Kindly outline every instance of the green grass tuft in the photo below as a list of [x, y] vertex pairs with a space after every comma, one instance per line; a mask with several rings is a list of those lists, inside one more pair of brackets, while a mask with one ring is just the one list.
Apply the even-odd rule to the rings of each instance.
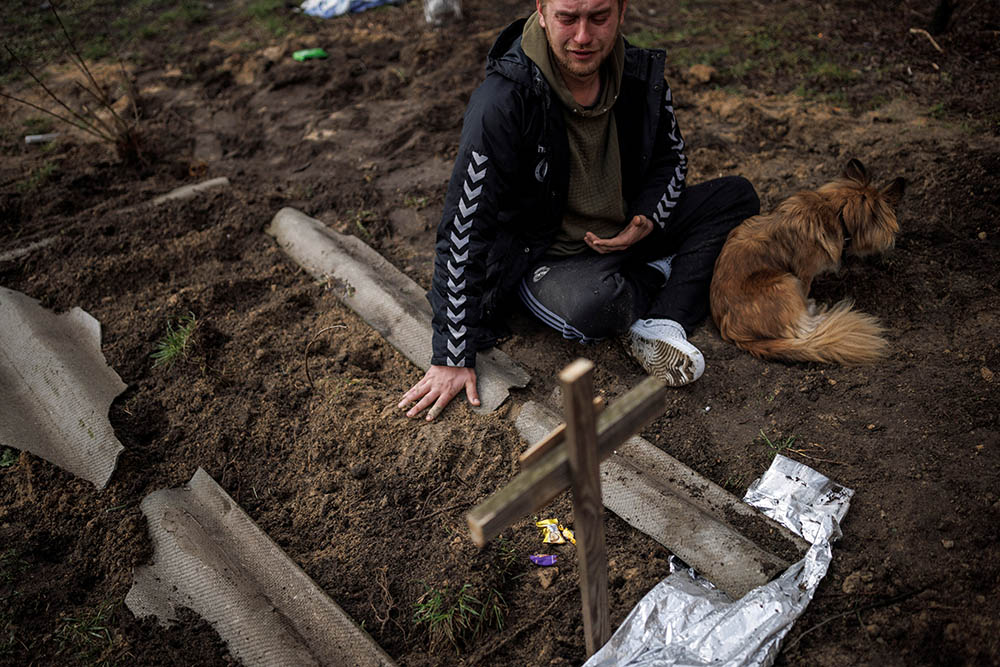
[[780, 453], [782, 454], [788, 450], [790, 450], [796, 439], [796, 436], [789, 436], [783, 440], [777, 440], [773, 441], [767, 437], [762, 428], [759, 432], [760, 436], [769, 449], [771, 454], [771, 458]]
[[15, 464], [16, 464], [19, 458], [19, 454], [17, 450], [7, 447], [2, 447], [2, 452], [0, 452], [0, 468], [10, 467]]
[[40, 167], [33, 170], [27, 179], [18, 184], [19, 191], [23, 193], [28, 192], [33, 192], [40, 189], [57, 171], [57, 164], [47, 161]]
[[111, 667], [114, 663], [107, 658], [115, 643], [111, 633], [112, 619], [118, 604], [113, 601], [102, 602], [96, 609], [88, 610], [80, 616], [63, 618], [56, 629], [54, 637], [58, 645], [57, 654], [75, 658], [78, 663], [104, 667]]
[[180, 358], [186, 355], [190, 345], [192, 333], [197, 325], [197, 321], [193, 313], [189, 313], [181, 318], [175, 323], [168, 319], [166, 335], [157, 342], [156, 349], [151, 356], [154, 360], [153, 367], [169, 367]]
[[461, 639], [468, 635], [475, 634], [483, 604], [471, 594], [471, 584], [465, 584], [456, 589], [430, 587], [425, 584], [425, 592], [414, 605], [415, 610], [413, 620], [416, 625], [426, 625], [431, 639], [431, 645], [435, 646], [445, 641], [449, 642], [458, 650]]

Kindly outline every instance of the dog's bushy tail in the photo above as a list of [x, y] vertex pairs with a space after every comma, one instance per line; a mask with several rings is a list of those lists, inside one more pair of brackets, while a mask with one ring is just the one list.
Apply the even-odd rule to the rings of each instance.
[[759, 357], [797, 361], [811, 361], [847, 365], [857, 365], [875, 362], [884, 357], [888, 350], [888, 344], [883, 336], [884, 330], [875, 317], [853, 310], [853, 301], [844, 300], [829, 308], [810, 313], [803, 313], [799, 320], [794, 337], [739, 342], [739, 346]]

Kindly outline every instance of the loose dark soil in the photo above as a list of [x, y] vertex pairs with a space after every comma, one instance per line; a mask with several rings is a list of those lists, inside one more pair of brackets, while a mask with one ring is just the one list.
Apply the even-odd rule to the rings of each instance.
[[[138, 504], [152, 490], [183, 485], [199, 466], [207, 470], [271, 537], [392, 656], [403, 664], [579, 664], [585, 659], [575, 554], [560, 546], [559, 572], [546, 589], [526, 555], [542, 549], [529, 516], [481, 552], [467, 538], [463, 513], [512, 477], [521, 443], [510, 418], [527, 399], [551, 403], [558, 370], [581, 354], [596, 361], [596, 388], [613, 398], [641, 380], [641, 371], [617, 341], [580, 348], [522, 315], [502, 349], [531, 372], [534, 380], [495, 414], [482, 417], [457, 401], [437, 422], [408, 421], [394, 406], [422, 373], [279, 251], [262, 230], [280, 207], [291, 206], [366, 241], [424, 287], [429, 284], [434, 233], [468, 95], [482, 78], [484, 56], [497, 31], [532, 8], [527, 2], [466, 0], [463, 23], [429, 30], [418, 1], [326, 21], [310, 20], [276, 3], [142, 3], [154, 29], [129, 42], [124, 56], [140, 95], [142, 160], [124, 164], [111, 149], [12, 102], [0, 105], [0, 253], [55, 236], [53, 244], [0, 266], [0, 282], [60, 311], [79, 305], [102, 322], [104, 355], [130, 388], [112, 404], [110, 419], [126, 451], [103, 492], [29, 454], [0, 463], [0, 662], [7, 664], [223, 665], [235, 662], [212, 629], [191, 613], [170, 629], [135, 619], [122, 603], [136, 566], [148, 562], [152, 552]], [[794, 191], [827, 182], [854, 156], [884, 182], [903, 175], [910, 184], [899, 213], [903, 232], [893, 253], [873, 259], [848, 258], [840, 272], [817, 279], [812, 294], [823, 303], [848, 298], [886, 324], [893, 352], [880, 365], [852, 368], [762, 362], [722, 342], [710, 321], [692, 337], [708, 359], [703, 379], [669, 394], [664, 415], [642, 435], [737, 496], [768, 467], [776, 448], [856, 491], [829, 574], [777, 660], [780, 665], [940, 665], [1000, 663], [998, 339], [1000, 304], [1000, 138], [1000, 11], [994, 2], [959, 2], [945, 29], [928, 38], [936, 2], [631, 2], [625, 32], [637, 42], [664, 47], [695, 181], [741, 173], [756, 185], [766, 210]], [[614, 625], [668, 572], [668, 551], [609, 514], [610, 604]], [[428, 588], [454, 597], [464, 584], [483, 603], [494, 593], [503, 623], [457, 630], [454, 643], [413, 618]], [[150, 356], [169, 322], [191, 312], [199, 320], [188, 355], [169, 368], [154, 368]], [[233, 186], [191, 200], [124, 210], [182, 185], [225, 175]], [[112, 26], [122, 11], [94, 1], [74, 25]], [[52, 88], [75, 100], [72, 70], [54, 65], [46, 71]], [[3, 90], [41, 99], [7, 59]], [[24, 145], [23, 136], [47, 128], [65, 133], [52, 145]], [[291, 52], [316, 45], [330, 53], [327, 60], [293, 61]], [[550, 513], [570, 522], [568, 498], [562, 497]], [[5, 12], [27, 16], [39, 3], [24, 2]], [[109, 83], [116, 67], [97, 67]]]

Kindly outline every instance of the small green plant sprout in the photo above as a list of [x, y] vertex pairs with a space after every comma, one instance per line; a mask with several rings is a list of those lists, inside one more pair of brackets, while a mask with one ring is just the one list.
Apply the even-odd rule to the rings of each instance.
[[0, 450], [0, 468], [5, 468], [10, 467], [17, 463], [19, 456], [18, 451], [12, 448], [3, 446]]
[[176, 323], [168, 319], [166, 335], [156, 343], [156, 349], [151, 356], [154, 360], [153, 367], [169, 367], [176, 361], [187, 354], [193, 332], [198, 323], [194, 314], [189, 312], [186, 316], [182, 316]]
[[425, 196], [417, 196], [407, 196], [404, 200], [404, 206], [407, 208], [421, 209], [426, 207], [429, 202], [429, 197]]
[[761, 428], [759, 433], [764, 442], [770, 450], [772, 459], [777, 454], [787, 452], [785, 451], [797, 452], [791, 448], [797, 438], [794, 436], [789, 436], [783, 440], [777, 440], [773, 442], [767, 436]]
[[946, 109], [944, 103], [939, 102], [930, 107], [927, 114], [931, 117], [936, 119], [940, 119], [944, 117], [946, 113]]
[[352, 216], [356, 229], [361, 232], [362, 236], [370, 238], [373, 236], [367, 227], [367, 223], [374, 221], [377, 217], [375, 211], [364, 209], [359, 210], [349, 210], [348, 214]]
[[474, 632], [482, 605], [470, 592], [472, 585], [466, 583], [456, 590], [431, 587], [425, 584], [425, 592], [414, 605], [415, 611], [413, 619], [416, 625], [426, 625], [432, 647], [446, 640], [459, 650], [459, 641], [466, 635]]

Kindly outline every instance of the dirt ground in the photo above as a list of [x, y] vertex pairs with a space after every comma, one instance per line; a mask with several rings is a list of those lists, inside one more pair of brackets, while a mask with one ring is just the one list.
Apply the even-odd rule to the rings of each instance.
[[[503, 349], [534, 377], [495, 414], [481, 417], [458, 402], [433, 424], [407, 420], [393, 406], [422, 373], [277, 249], [262, 230], [281, 207], [291, 206], [366, 241], [421, 285], [429, 285], [434, 234], [468, 96], [482, 78], [485, 53], [499, 29], [531, 9], [530, 2], [467, 0], [462, 24], [426, 28], [419, 1], [404, 4], [325, 21], [308, 19], [279, 3], [134, 3], [152, 28], [128, 43], [124, 57], [139, 92], [143, 160], [125, 164], [106, 146], [7, 99], [0, 101], [0, 253], [53, 237], [52, 244], [0, 266], [0, 285], [26, 293], [58, 311], [79, 306], [101, 321], [106, 359], [129, 386], [111, 407], [110, 420], [126, 451], [103, 492], [36, 457], [3, 449], [0, 470], [0, 664], [223, 665], [235, 663], [213, 629], [189, 612], [171, 629], [135, 619], [123, 604], [134, 567], [150, 561], [151, 547], [138, 504], [152, 490], [183, 485], [199, 466], [205, 469], [291, 557], [401, 664], [579, 664], [585, 659], [575, 554], [561, 547], [559, 571], [547, 589], [526, 556], [541, 549], [529, 516], [481, 552], [468, 540], [463, 513], [511, 478], [521, 443], [510, 418], [527, 399], [551, 403], [558, 370], [580, 355], [596, 361], [596, 388], [612, 398], [638, 383], [642, 372], [618, 342], [578, 347], [521, 314]], [[633, 0], [624, 30], [632, 41], [668, 49], [668, 71], [695, 181], [738, 173], [754, 182], [766, 210], [797, 189], [814, 187], [836, 176], [850, 157], [861, 159], [882, 183], [901, 175], [908, 181], [897, 248], [881, 258], [847, 258], [841, 271], [816, 280], [812, 294], [823, 303], [848, 297], [886, 324], [892, 353], [878, 365], [856, 368], [762, 362], [722, 342], [710, 321], [692, 336], [708, 361], [703, 379], [668, 394], [666, 412], [641, 434], [695, 470], [740, 496], [779, 450], [856, 491], [830, 571], [778, 656], [778, 665], [1000, 665], [1000, 429], [997, 394], [1000, 293], [1000, 12], [995, 2], [960, 1], [941, 32], [933, 24], [936, 2]], [[614, 626], [667, 571], [668, 551], [609, 513], [610, 604]], [[464, 587], [493, 613], [447, 634], [414, 618], [436, 591], [453, 601]], [[171, 322], [191, 312], [198, 319], [188, 355], [169, 368], [154, 368], [150, 356]], [[232, 187], [180, 202], [124, 210], [184, 184], [227, 176]], [[93, 1], [78, 25], [113, 26], [124, 10]], [[5, 59], [3, 92], [37, 97], [39, 91]], [[64, 96], [79, 96], [66, 67], [51, 67], [46, 80]], [[55, 143], [25, 145], [23, 137], [42, 129], [64, 133]], [[322, 46], [330, 58], [296, 63], [292, 51]], [[10, 17], [39, 12], [39, 2], [14, 2]], [[568, 521], [569, 501], [561, 497], [550, 513]]]

